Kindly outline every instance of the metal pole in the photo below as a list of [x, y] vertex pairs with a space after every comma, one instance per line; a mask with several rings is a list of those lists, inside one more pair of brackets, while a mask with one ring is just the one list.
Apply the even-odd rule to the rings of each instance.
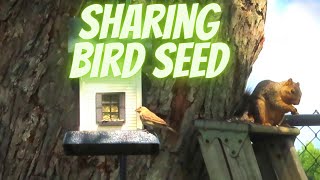
[[319, 126], [320, 124], [320, 115], [318, 114], [301, 114], [299, 115], [286, 115], [284, 118], [285, 122], [292, 126]]
[[119, 172], [120, 176], [120, 180], [126, 180], [126, 161], [127, 159], [125, 155], [119, 155], [119, 161], [120, 165], [119, 169], [120, 167]]

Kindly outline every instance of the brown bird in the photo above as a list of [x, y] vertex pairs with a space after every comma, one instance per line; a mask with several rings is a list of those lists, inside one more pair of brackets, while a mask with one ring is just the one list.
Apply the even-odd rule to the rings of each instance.
[[173, 128], [169, 127], [167, 123], [162, 119], [145, 107], [143, 105], [135, 110], [138, 114], [139, 113], [141, 121], [142, 121], [143, 125], [159, 128], [166, 128], [171, 131], [175, 133], [177, 133]]

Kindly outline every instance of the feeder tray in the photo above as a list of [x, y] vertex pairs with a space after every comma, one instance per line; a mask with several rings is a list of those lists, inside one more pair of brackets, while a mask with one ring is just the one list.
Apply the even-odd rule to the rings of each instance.
[[77, 155], [75, 156], [84, 155], [139, 155], [156, 154], [159, 152], [159, 148], [160, 142], [156, 136], [148, 132], [141, 130], [118, 130], [114, 131], [70, 131], [66, 133], [64, 137], [63, 144], [64, 151], [66, 155]]

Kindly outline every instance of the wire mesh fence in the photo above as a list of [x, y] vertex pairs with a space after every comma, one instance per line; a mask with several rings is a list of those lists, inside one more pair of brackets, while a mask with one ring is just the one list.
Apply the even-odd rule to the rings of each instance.
[[308, 115], [309, 118], [307, 118], [304, 120], [292, 121], [288, 121], [288, 123], [292, 126], [294, 126], [300, 129], [300, 135], [296, 138], [295, 145], [296, 148], [300, 158], [302, 165], [307, 175], [309, 180], [320, 180], [320, 137], [317, 136], [320, 132], [320, 115], [319, 113], [316, 109], [313, 115]]

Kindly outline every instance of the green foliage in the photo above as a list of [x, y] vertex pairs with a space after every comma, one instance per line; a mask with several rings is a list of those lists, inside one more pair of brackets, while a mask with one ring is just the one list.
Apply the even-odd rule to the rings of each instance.
[[315, 147], [312, 143], [308, 143], [305, 150], [304, 148], [298, 151], [301, 162], [304, 169], [307, 175], [309, 180], [320, 180], [320, 149], [315, 148]]

